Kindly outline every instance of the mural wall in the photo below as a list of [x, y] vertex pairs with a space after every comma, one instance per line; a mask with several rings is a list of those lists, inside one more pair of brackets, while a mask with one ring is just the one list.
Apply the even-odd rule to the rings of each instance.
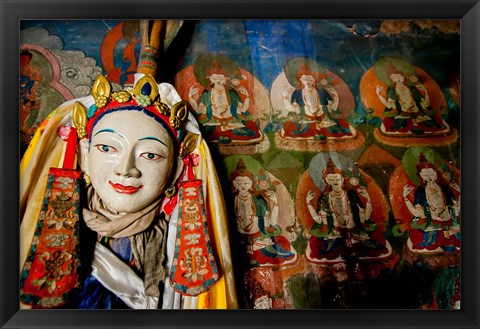
[[[460, 153], [459, 142], [460, 78], [460, 21], [301, 20], [235, 21], [203, 21], [169, 22], [168, 48], [162, 59], [159, 79], [173, 84], [199, 122], [213, 152], [228, 208], [233, 241], [237, 286], [243, 308], [270, 309], [351, 308], [460, 309]], [[64, 101], [88, 95], [96, 75], [104, 73], [116, 88], [132, 84], [139, 54], [139, 21], [23, 21], [21, 25], [20, 66], [20, 127], [22, 152], [49, 112]]]

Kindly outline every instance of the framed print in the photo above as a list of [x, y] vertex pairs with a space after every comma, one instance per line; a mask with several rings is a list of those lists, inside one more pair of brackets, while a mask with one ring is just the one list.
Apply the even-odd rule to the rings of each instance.
[[371, 328], [406, 327], [478, 328], [479, 299], [478, 244], [478, 152], [479, 148], [478, 115], [480, 6], [477, 1], [428, 0], [412, 3], [397, 1], [206, 1], [112, 1], [20, 2], [0, 0], [2, 23], [1, 52], [2, 91], [1, 294], [1, 328], [85, 328], [268, 327]]

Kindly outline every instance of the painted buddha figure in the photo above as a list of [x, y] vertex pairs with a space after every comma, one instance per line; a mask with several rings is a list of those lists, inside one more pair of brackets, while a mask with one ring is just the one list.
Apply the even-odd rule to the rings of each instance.
[[191, 106], [199, 114], [199, 120], [206, 128], [210, 139], [226, 143], [237, 140], [246, 141], [259, 138], [261, 134], [249, 111], [251, 104], [251, 96], [248, 91], [243, 85], [236, 88], [230, 79], [227, 71], [222, 68], [219, 60], [214, 60], [212, 67], [207, 73], [207, 82], [209, 84], [199, 97], [196, 99], [199, 89], [194, 86], [191, 87], [188, 95]]
[[319, 140], [324, 139], [328, 136], [332, 137], [353, 136], [351, 128], [338, 108], [339, 100], [339, 96], [336, 90], [327, 80], [327, 76], [314, 72], [304, 63], [298, 70], [296, 75], [300, 88], [294, 91], [289, 100], [287, 90], [282, 90], [282, 95], [285, 107], [291, 113], [290, 117], [297, 120], [284, 122], [282, 133], [283, 137], [312, 137]]
[[279, 209], [276, 192], [269, 190], [264, 191], [261, 193], [256, 193], [253, 186], [254, 178], [253, 174], [247, 169], [242, 159], [237, 162], [237, 167], [231, 176], [232, 182], [235, 195], [234, 202], [237, 221], [237, 228], [242, 238], [242, 242], [247, 253], [247, 259], [250, 265], [257, 266], [280, 265], [290, 263], [296, 260], [296, 254], [287, 239], [281, 235], [281, 229], [277, 222], [279, 214]]
[[449, 130], [445, 123], [430, 105], [430, 97], [427, 90], [415, 74], [408, 76], [403, 72], [390, 63], [386, 73], [390, 82], [386, 91], [386, 95], [381, 95], [385, 88], [378, 84], [375, 90], [377, 96], [385, 107], [384, 112], [383, 126], [385, 133], [400, 134], [410, 134], [421, 135], [427, 133], [431, 133]]
[[457, 183], [451, 179], [450, 173], [440, 174], [436, 165], [428, 161], [424, 154], [420, 153], [419, 160], [416, 169], [421, 182], [419, 186], [405, 185], [403, 189], [403, 195], [405, 204], [412, 216], [411, 229], [409, 233], [408, 247], [414, 252], [425, 253], [452, 252], [458, 252], [460, 248], [460, 189]]
[[[316, 207], [310, 203], [316, 196], [313, 191], [309, 191], [306, 197], [306, 201], [309, 213], [315, 222], [310, 230], [311, 237], [307, 251], [307, 259], [316, 262], [341, 262], [350, 257], [367, 258], [378, 258], [390, 253], [385, 245], [369, 236], [369, 227], [373, 224], [371, 220], [372, 210], [372, 202], [369, 194], [365, 188], [359, 184], [352, 185], [345, 176], [342, 169], [337, 168], [333, 160], [329, 158], [322, 177], [326, 187], [318, 199]], [[355, 178], [353, 183], [358, 183]]]

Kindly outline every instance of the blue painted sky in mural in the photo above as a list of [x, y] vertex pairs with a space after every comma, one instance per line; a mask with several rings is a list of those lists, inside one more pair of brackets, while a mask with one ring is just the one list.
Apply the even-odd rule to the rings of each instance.
[[[198, 25], [194, 35], [195, 40], [187, 54], [184, 66], [191, 64], [197, 56], [205, 52], [222, 53], [234, 59], [245, 69], [251, 72], [268, 88], [289, 59], [296, 56], [303, 56], [317, 60], [320, 64], [340, 75], [351, 84], [382, 56], [401, 56], [413, 64], [423, 68], [441, 83], [446, 81], [445, 67], [459, 67], [459, 35], [440, 33], [434, 30], [416, 30], [391, 36], [378, 32], [381, 21], [367, 21], [297, 20], [256, 20], [254, 21], [208, 21]], [[350, 30], [354, 24], [356, 28], [355, 33]]]
[[[303, 56], [314, 59], [320, 64], [342, 77], [350, 86], [351, 90], [357, 90], [361, 76], [382, 56], [401, 56], [411, 63], [424, 69], [445, 89], [448, 84], [448, 80], [452, 71], [459, 70], [460, 39], [457, 33], [442, 33], [435, 29], [423, 29], [412, 23], [408, 31], [389, 35], [379, 32], [381, 21], [375, 20], [251, 20], [247, 21], [237, 20], [227, 21], [215, 20], [197, 22], [192, 41], [184, 59], [182, 68], [193, 63], [197, 56], [206, 53], [221, 53], [236, 61], [241, 67], [255, 75], [260, 82], [269, 90], [274, 80], [283, 69], [288, 59], [298, 56]], [[106, 33], [121, 21], [107, 20], [70, 20], [52, 21], [21, 21], [21, 28], [36, 27], [44, 27], [52, 34], [60, 36], [64, 42], [64, 49], [78, 49], [84, 51], [86, 55], [95, 58], [100, 67], [100, 46]], [[115, 63], [122, 63], [122, 49], [126, 43], [123, 39], [117, 46], [115, 56]]]
[[[382, 22], [378, 20], [344, 20], [340, 21], [328, 20], [278, 20], [224, 21], [206, 21], [197, 25], [190, 48], [184, 62], [184, 66], [192, 64], [199, 55], [206, 53], [221, 53], [233, 59], [243, 68], [251, 72], [269, 91], [274, 80], [282, 71], [287, 61], [293, 57], [302, 56], [314, 59], [319, 63], [344, 79], [353, 91], [357, 90], [362, 76], [381, 56], [399, 56], [428, 72], [446, 92], [449, 78], [453, 71], [459, 72], [459, 52], [460, 43], [459, 34], [451, 33], [442, 33], [436, 29], [423, 29], [412, 23], [409, 30], [388, 35], [378, 31]], [[361, 110], [361, 104], [357, 96], [357, 110]]]

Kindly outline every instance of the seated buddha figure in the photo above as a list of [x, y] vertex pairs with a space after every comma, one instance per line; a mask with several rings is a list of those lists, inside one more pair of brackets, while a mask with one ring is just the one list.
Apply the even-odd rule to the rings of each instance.
[[233, 141], [249, 141], [258, 139], [262, 137], [258, 127], [249, 111], [251, 105], [251, 96], [246, 88], [238, 83], [236, 87], [234, 82], [238, 82], [238, 79], [231, 80], [227, 71], [222, 68], [219, 60], [214, 60], [212, 68], [207, 72], [207, 85], [205, 90], [198, 97], [199, 88], [192, 86], [189, 91], [188, 96], [189, 101], [193, 109], [199, 114], [198, 119], [201, 124], [205, 126], [209, 140], [218, 140], [219, 142], [227, 144]]
[[242, 243], [247, 254], [247, 260], [250, 265], [255, 266], [267, 266], [288, 264], [296, 261], [297, 255], [287, 239], [281, 235], [282, 231], [281, 227], [277, 224], [279, 215], [279, 208], [277, 194], [273, 191], [268, 189], [261, 192], [255, 191], [254, 184], [254, 177], [251, 171], [247, 169], [242, 159], [239, 158], [236, 169], [231, 176], [235, 196], [234, 201], [235, 212], [237, 221], [237, 229], [240, 234]]
[[428, 161], [424, 154], [420, 152], [419, 161], [416, 168], [421, 183], [417, 186], [413, 186], [407, 183], [403, 188], [403, 196], [405, 204], [412, 217], [407, 245], [410, 250], [418, 253], [459, 252], [460, 248], [460, 189], [458, 185], [452, 178], [450, 174], [446, 172], [442, 175], [436, 165]]
[[306, 254], [308, 260], [319, 263], [324, 262], [342, 262], [349, 258], [354, 257], [361, 259], [377, 259], [390, 254], [386, 240], [380, 241], [372, 237], [371, 232], [375, 231], [376, 225], [372, 220], [372, 200], [366, 188], [361, 185], [356, 178], [347, 179], [342, 169], [338, 168], [330, 157], [322, 174], [322, 179], [326, 185], [318, 199], [316, 206], [311, 203], [317, 197], [313, 191], [309, 191], [306, 196], [306, 201], [309, 213], [315, 222], [309, 231], [311, 235]]
[[317, 140], [326, 140], [328, 136], [337, 138], [341, 137], [354, 135], [354, 130], [344, 118], [342, 112], [338, 109], [339, 101], [339, 97], [338, 93], [333, 86], [329, 83], [325, 74], [314, 73], [305, 63], [297, 70], [296, 77], [300, 87], [294, 91], [290, 98], [287, 90], [282, 90], [282, 96], [284, 104], [289, 113], [290, 120], [284, 123], [281, 133], [282, 137], [299, 138], [307, 138], [312, 137]]
[[407, 77], [405, 73], [398, 69], [391, 63], [386, 70], [386, 74], [390, 82], [386, 91], [386, 96], [383, 95], [384, 89], [383, 85], [377, 85], [375, 91], [378, 98], [385, 107], [383, 113], [383, 122], [382, 129], [384, 133], [397, 135], [408, 134], [420, 135], [448, 131], [448, 127], [436, 111], [432, 108], [428, 91], [416, 75], [413, 74]]

